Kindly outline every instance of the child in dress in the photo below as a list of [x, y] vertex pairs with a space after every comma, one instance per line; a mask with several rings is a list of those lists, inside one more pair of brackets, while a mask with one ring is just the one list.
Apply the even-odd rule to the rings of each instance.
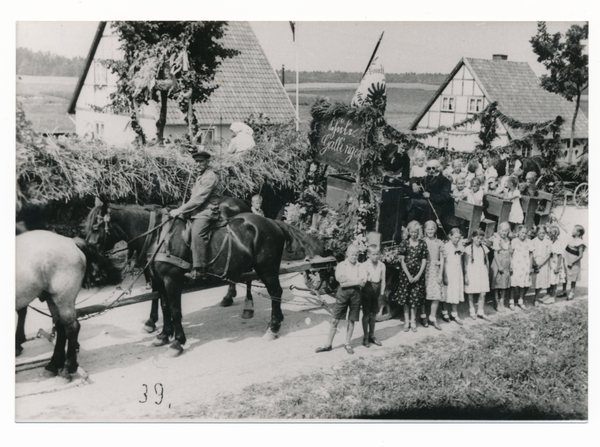
[[461, 175], [457, 176], [455, 182], [452, 186], [452, 192], [451, 194], [456, 203], [460, 200], [466, 200], [470, 192], [466, 185], [466, 181], [465, 176], [461, 174]]
[[424, 151], [415, 151], [415, 161], [411, 168], [410, 173], [410, 179], [415, 178], [426, 177], [427, 173], [425, 165], [426, 157]]
[[428, 261], [425, 273], [426, 289], [426, 300], [431, 302], [429, 318], [427, 318], [424, 312], [421, 315], [423, 327], [427, 327], [429, 323], [438, 330], [442, 330], [441, 326], [437, 323], [437, 312], [440, 301], [444, 301], [442, 286], [443, 286], [443, 279], [442, 275], [444, 258], [442, 253], [443, 251], [443, 244], [436, 236], [438, 228], [437, 224], [433, 221], [427, 221], [424, 226], [425, 237], [424, 240], [427, 245], [428, 251]]
[[564, 283], [566, 278], [564, 270], [565, 270], [562, 255], [563, 250], [557, 237], [560, 235], [560, 230], [558, 226], [553, 225], [548, 228], [548, 236], [552, 244], [551, 256], [549, 263], [549, 281], [550, 287], [549, 292], [549, 296], [542, 300], [542, 303], [547, 304], [553, 304], [555, 301], [558, 284]]
[[506, 184], [506, 191], [504, 194], [504, 200], [511, 200], [512, 202], [511, 210], [508, 219], [509, 223], [516, 226], [522, 224], [524, 219], [524, 214], [520, 202], [521, 195], [518, 189], [518, 179], [515, 177], [509, 177]]
[[[527, 238], [528, 232], [527, 228], [523, 225], [519, 225], [516, 230], [517, 236], [511, 243], [512, 254], [511, 263], [511, 285], [513, 289], [513, 298], [518, 307], [524, 310], [524, 297], [528, 289], [531, 285], [531, 277], [533, 262], [533, 248], [530, 239]], [[510, 305], [511, 311], [515, 309], [512, 301]]]
[[476, 177], [471, 180], [470, 186], [471, 186], [466, 199], [467, 202], [476, 205], [483, 205], [483, 189], [481, 188], [482, 182]]
[[398, 252], [401, 266], [398, 287], [393, 293], [395, 301], [404, 306], [404, 317], [405, 315], [404, 331], [408, 332], [412, 326], [413, 332], [417, 332], [416, 317], [416, 312], [424, 305], [426, 292], [425, 279], [425, 269], [427, 262], [428, 254], [427, 245], [422, 239], [422, 229], [421, 224], [417, 221], [411, 221], [407, 226], [407, 231], [409, 235], [409, 239], [402, 241], [399, 246]]
[[586, 247], [582, 238], [585, 233], [583, 226], [579, 225], [574, 225], [572, 232], [572, 236], [565, 249], [564, 255], [564, 259], [566, 270], [566, 275], [567, 283], [570, 283], [571, 287], [566, 300], [573, 300], [576, 286], [576, 282], [580, 280], [580, 270], [581, 258], [582, 258]]
[[363, 314], [362, 318], [363, 336], [363, 345], [368, 348], [372, 343], [378, 346], [382, 345], [374, 336], [376, 317], [379, 311], [380, 301], [382, 302], [386, 284], [386, 267], [384, 263], [380, 261], [381, 254], [379, 248], [369, 247], [368, 252], [368, 259], [364, 262], [360, 264], [361, 276], [366, 277], [366, 282], [361, 292], [361, 306]]
[[491, 287], [494, 291], [495, 309], [501, 312], [506, 310], [505, 301], [506, 290], [510, 292], [511, 282], [511, 242], [509, 238], [510, 226], [509, 222], [501, 222], [498, 227], [498, 231], [491, 240], [494, 253], [493, 260], [491, 264]]
[[452, 184], [456, 184], [457, 178], [460, 176], [464, 176], [463, 168], [463, 164], [461, 160], [460, 159], [456, 159], [452, 161], [451, 165], [452, 169], [449, 175], [452, 180]]
[[[445, 287], [445, 295], [446, 299], [445, 309], [442, 310], [442, 319], [447, 322], [454, 321], [461, 326], [463, 323], [458, 316], [457, 308], [457, 304], [464, 301], [464, 276], [462, 259], [464, 252], [464, 248], [461, 242], [462, 236], [461, 231], [457, 228], [453, 228], [449, 234], [449, 241], [444, 245], [443, 252], [444, 259], [443, 264], [443, 280]], [[449, 308], [451, 308], [450, 318], [448, 315]]]
[[533, 282], [535, 289], [533, 305], [535, 307], [536, 303], [539, 299], [540, 290], [550, 288], [550, 260], [552, 256], [552, 241], [547, 237], [547, 231], [545, 225], [541, 225], [537, 227], [534, 239], [532, 239], [533, 251], [533, 270], [534, 268]]
[[[489, 270], [487, 254], [490, 250], [482, 244], [485, 234], [484, 230], [476, 229], [472, 234], [472, 242], [470, 245], [470, 250], [467, 248], [463, 257], [464, 269], [465, 274], [464, 279], [465, 286], [464, 290], [468, 297], [470, 316], [472, 320], [478, 318], [488, 320], [484, 313], [485, 297], [486, 293], [490, 291], [489, 282]], [[474, 297], [478, 295], [477, 312], [475, 310]]]
[[264, 211], [263, 213], [262, 206], [263, 200], [261, 196], [259, 195], [254, 195], [251, 200], [251, 209], [252, 213], [262, 216], [264, 216]]

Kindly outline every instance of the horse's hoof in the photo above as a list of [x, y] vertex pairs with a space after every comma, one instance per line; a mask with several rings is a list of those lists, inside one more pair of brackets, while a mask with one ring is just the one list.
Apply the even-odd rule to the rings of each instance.
[[60, 373], [56, 376], [55, 383], [58, 385], [66, 385], [70, 383], [72, 379], [72, 376], [66, 370], [66, 368], [63, 368]]
[[270, 329], [269, 328], [263, 337], [263, 339], [264, 339], [268, 341], [272, 341], [277, 339], [279, 336], [280, 335], [274, 332]]
[[171, 345], [170, 347], [165, 354], [166, 357], [173, 358], [177, 357], [183, 353], [183, 348], [179, 342], [178, 341], [174, 341]]
[[220, 305], [222, 307], [230, 307], [232, 304], [233, 306], [233, 299], [231, 298], [224, 297], [221, 302]]
[[43, 371], [43, 377], [48, 378], [52, 378], [57, 376], [58, 374], [58, 372], [53, 370], [49, 370], [45, 368]]
[[158, 337], [153, 341], [152, 346], [157, 347], [161, 347], [166, 345], [167, 343], [168, 345], [168, 338], [158, 338]]
[[253, 318], [254, 314], [254, 310], [249, 309], [245, 309], [243, 312], [242, 317], [244, 319], [249, 319]]
[[148, 333], [152, 333], [156, 331], [156, 326], [154, 323], [150, 324], [148, 323], [150, 322], [146, 322], [142, 330], [142, 332]]

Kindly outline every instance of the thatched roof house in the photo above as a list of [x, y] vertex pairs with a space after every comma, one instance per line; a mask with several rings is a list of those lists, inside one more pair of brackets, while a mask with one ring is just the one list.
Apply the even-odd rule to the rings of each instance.
[[[210, 97], [208, 102], [195, 106], [195, 112], [200, 126], [204, 133], [204, 142], [227, 142], [230, 136], [229, 125], [234, 122], [246, 120], [251, 114], [268, 116], [272, 122], [286, 122], [295, 118], [295, 110], [276, 73], [270, 64], [257, 38], [248, 22], [229, 22], [222, 41], [225, 47], [239, 49], [240, 55], [223, 61], [215, 77], [220, 86]], [[132, 142], [136, 135], [129, 124], [129, 117], [99, 112], [99, 108], [109, 103], [109, 95], [116, 90], [116, 77], [100, 61], [106, 59], [121, 59], [118, 37], [105, 22], [100, 22], [86, 61], [85, 67], [77, 85], [68, 110], [75, 118], [78, 136], [92, 135], [111, 144], [122, 144]], [[177, 137], [184, 134], [187, 130], [182, 114], [174, 102], [169, 102], [164, 137]], [[159, 114], [158, 104], [154, 103], [140, 111], [140, 123], [149, 138], [155, 135], [155, 124]]]
[[[554, 119], [559, 115], [564, 119], [562, 134], [564, 149], [561, 153], [560, 161], [573, 162], [575, 158], [588, 143], [588, 119], [580, 110], [577, 116], [574, 148], [568, 148], [571, 125], [575, 104], [566, 100], [562, 96], [548, 92], [541, 87], [539, 80], [528, 63], [508, 61], [505, 55], [495, 55], [492, 60], [468, 58], [462, 58], [441, 86], [412, 124], [410, 129], [417, 132], [427, 132], [442, 126], [451, 126], [482, 110], [494, 101], [498, 103], [498, 110], [517, 121], [539, 123]], [[425, 143], [431, 146], [453, 148], [458, 151], [468, 152], [473, 150], [478, 141], [479, 122], [470, 126], [442, 133], [428, 139]], [[498, 130], [499, 138], [494, 143], [498, 146], [506, 145], [512, 139], [522, 137], [521, 131], [499, 123]], [[536, 155], [535, 148], [532, 153], [522, 155]]]

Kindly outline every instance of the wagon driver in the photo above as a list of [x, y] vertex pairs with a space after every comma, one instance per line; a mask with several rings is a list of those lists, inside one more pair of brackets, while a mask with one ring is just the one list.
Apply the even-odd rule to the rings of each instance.
[[193, 280], [206, 278], [208, 236], [211, 228], [220, 218], [219, 206], [221, 189], [218, 175], [208, 167], [210, 154], [204, 151], [197, 151], [192, 156], [197, 164], [198, 177], [192, 189], [190, 199], [178, 208], [169, 211], [170, 216], [175, 217], [183, 215], [192, 219], [191, 245], [193, 264], [192, 270], [183, 276]]

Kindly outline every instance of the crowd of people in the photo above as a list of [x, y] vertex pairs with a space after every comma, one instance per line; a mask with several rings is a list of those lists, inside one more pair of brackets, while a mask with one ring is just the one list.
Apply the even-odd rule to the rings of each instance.
[[[580, 279], [580, 264], [586, 247], [583, 238], [585, 231], [582, 225], [575, 225], [566, 247], [559, 242], [560, 228], [556, 225], [539, 225], [532, 230], [523, 225], [524, 216], [520, 203], [521, 195], [537, 195], [535, 184], [539, 172], [529, 171], [522, 182], [523, 170], [518, 161], [509, 173], [502, 167], [501, 176], [488, 159], [470, 162], [465, 169], [461, 160], [454, 160], [448, 167], [443, 159], [426, 160], [423, 153], [417, 152], [412, 163], [401, 148], [396, 146], [385, 155], [390, 173], [386, 184], [401, 185], [407, 189], [411, 201], [407, 205], [408, 222], [403, 240], [393, 247], [392, 262], [382, 263], [380, 247], [369, 246], [364, 263], [359, 263], [359, 249], [355, 244], [348, 247], [345, 260], [336, 267], [335, 275], [339, 285], [333, 310], [333, 318], [327, 340], [316, 352], [330, 352], [339, 321], [348, 318], [345, 346], [347, 353], [354, 353], [351, 341], [355, 322], [359, 320], [362, 309], [363, 346], [382, 345], [374, 335], [375, 324], [385, 312], [389, 319], [392, 306], [404, 312], [404, 332], [417, 332], [418, 325], [442, 330], [438, 317], [447, 323], [464, 324], [458, 314], [459, 303], [468, 302], [470, 319], [490, 320], [485, 311], [485, 298], [490, 293], [493, 297], [493, 307], [499, 313], [525, 309], [525, 295], [531, 287], [534, 291], [532, 306], [553, 304], [557, 297], [566, 296], [568, 301], [574, 298], [577, 283]], [[459, 200], [481, 205], [485, 193], [513, 201], [508, 221], [498, 223], [497, 232], [487, 239], [483, 230], [478, 229], [465, 236], [454, 218], [454, 203]], [[392, 284], [386, 284], [386, 269], [398, 269], [398, 279]], [[440, 224], [447, 228], [446, 241], [437, 238]]]
[[[404, 332], [417, 332], [417, 318], [424, 329], [430, 326], [441, 331], [442, 327], [438, 321], [438, 308], [442, 320], [448, 323], [464, 324], [458, 314], [458, 305], [467, 301], [470, 319], [490, 320], [485, 311], [485, 299], [488, 292], [493, 294], [493, 307], [498, 312], [511, 312], [517, 308], [525, 309], [525, 295], [530, 288], [534, 289], [533, 306], [554, 304], [556, 297], [566, 296], [568, 301], [574, 298], [577, 283], [580, 279], [581, 260], [586, 247], [583, 238], [585, 231], [581, 225], [575, 225], [568, 243], [563, 247], [559, 241], [560, 228], [556, 225], [539, 225], [532, 239], [526, 226], [519, 225], [513, 233], [508, 222], [502, 222], [493, 236], [487, 240], [482, 229], [476, 229], [469, 238], [464, 238], [459, 228], [452, 228], [448, 235], [449, 239], [446, 243], [436, 237], [438, 225], [431, 220], [422, 225], [417, 221], [411, 221], [407, 228], [409, 236], [396, 247], [395, 261], [387, 264], [382, 262], [380, 248], [369, 246], [366, 261], [359, 263], [359, 246], [349, 245], [345, 260], [336, 265], [335, 276], [339, 283], [330, 331], [325, 345], [316, 349], [316, 353], [330, 351], [340, 320], [348, 319], [344, 348], [349, 354], [354, 353], [351, 342], [355, 322], [359, 321], [362, 310], [363, 345], [368, 348], [372, 343], [381, 347], [381, 342], [374, 336], [375, 324], [383, 309], [387, 307], [389, 319], [391, 302], [404, 311]], [[386, 283], [386, 268], [399, 269], [399, 279], [390, 288]]]

